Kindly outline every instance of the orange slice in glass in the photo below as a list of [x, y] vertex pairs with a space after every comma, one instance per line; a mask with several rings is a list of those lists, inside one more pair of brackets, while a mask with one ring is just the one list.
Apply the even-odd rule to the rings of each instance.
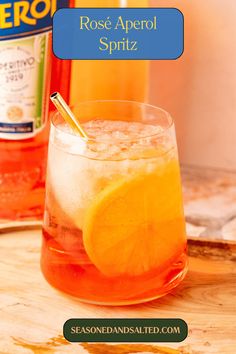
[[161, 171], [139, 175], [117, 181], [112, 184], [99, 193], [91, 204], [86, 213], [83, 234], [83, 240], [86, 251], [93, 264], [106, 276], [117, 276], [125, 274], [132, 276], [140, 275], [153, 269], [167, 267], [173, 260], [183, 250], [185, 242], [185, 234], [178, 166], [171, 164]]

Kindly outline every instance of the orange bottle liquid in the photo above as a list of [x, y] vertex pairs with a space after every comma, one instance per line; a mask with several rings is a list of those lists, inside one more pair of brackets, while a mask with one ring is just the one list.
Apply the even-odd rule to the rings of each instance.
[[[147, 101], [148, 86], [149, 61], [129, 60], [86, 60], [84, 61], [72, 61], [71, 78], [71, 84], [70, 101], [71, 105], [84, 101], [100, 99], [105, 100], [122, 99], [143, 102]], [[150, 0], [75, 0], [75, 7], [148, 7]]]

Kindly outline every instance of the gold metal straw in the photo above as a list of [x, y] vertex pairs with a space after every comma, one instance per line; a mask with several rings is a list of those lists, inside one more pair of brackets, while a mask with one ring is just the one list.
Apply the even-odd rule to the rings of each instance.
[[61, 93], [55, 92], [49, 97], [57, 109], [65, 120], [70, 126], [77, 135], [79, 135], [84, 138], [88, 139], [88, 136], [82, 128], [78, 121], [69, 107], [60, 94]]

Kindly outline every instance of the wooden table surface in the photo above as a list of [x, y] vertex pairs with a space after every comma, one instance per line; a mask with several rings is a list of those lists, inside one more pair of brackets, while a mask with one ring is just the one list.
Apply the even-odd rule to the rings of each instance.
[[[62, 353], [97, 354], [131, 354], [136, 353], [149, 354], [153, 353], [192, 354], [203, 353], [236, 354], [236, 246], [232, 243], [214, 243], [196, 240], [189, 243], [190, 267], [187, 277], [181, 285], [172, 293], [161, 299], [146, 304], [124, 307], [102, 307], [84, 304], [69, 296], [62, 294], [47, 284], [40, 271], [39, 265], [41, 234], [39, 229], [0, 233], [0, 257], [1, 261], [0, 274], [0, 354], [58, 354]], [[183, 343], [169, 344], [71, 344], [64, 339], [62, 335], [63, 324], [68, 318], [102, 317], [183, 318], [189, 325], [189, 336]]]
[[[185, 211], [188, 234], [197, 236], [197, 240], [191, 241], [189, 246], [190, 260], [189, 272], [183, 283], [171, 294], [159, 300], [138, 306], [109, 308], [82, 304], [75, 299], [58, 292], [47, 284], [40, 271], [39, 264], [41, 235], [39, 221], [33, 230], [27, 229], [33, 222], [27, 221], [19, 227], [19, 223], [0, 223], [0, 354], [58, 354], [63, 353], [96, 354], [171, 353], [200, 354], [216, 353], [223, 354], [236, 354], [236, 173], [220, 170], [183, 166], [182, 174]], [[120, 344], [113, 345], [107, 344], [70, 344], [62, 336], [63, 322], [72, 317], [141, 317], [160, 318], [164, 317], [181, 318], [187, 322], [189, 327], [189, 336], [183, 343], [162, 345]], [[18, 231], [11, 231], [14, 226], [18, 227]]]

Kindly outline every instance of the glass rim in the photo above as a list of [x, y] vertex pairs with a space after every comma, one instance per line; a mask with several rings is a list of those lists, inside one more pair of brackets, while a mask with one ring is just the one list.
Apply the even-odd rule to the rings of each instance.
[[[165, 135], [167, 131], [168, 131], [174, 126], [174, 121], [170, 113], [163, 109], [157, 106], [148, 103], [136, 101], [128, 100], [87, 100], [75, 104], [70, 106], [71, 109], [78, 106], [83, 105], [95, 103], [112, 103], [131, 104], [142, 107], [141, 106], [153, 109], [164, 114], [166, 119], [168, 123], [166, 127], [164, 127], [162, 131], [153, 134], [145, 135], [141, 135], [140, 137], [132, 138], [116, 138], [112, 140], [115, 141], [122, 142], [137, 141], [143, 139], [153, 138]], [[55, 110], [52, 113], [50, 123], [56, 130], [68, 136], [72, 136], [78, 138], [78, 139], [87, 143], [90, 142], [97, 142], [96, 137], [92, 137], [86, 138], [75, 134], [71, 131], [66, 131], [61, 128], [56, 124], [55, 119], [60, 116], [64, 120], [59, 111]], [[107, 140], [99, 139], [99, 142], [107, 142]], [[153, 125], [159, 125], [154, 122]], [[67, 125], [69, 124], [65, 122]]]

